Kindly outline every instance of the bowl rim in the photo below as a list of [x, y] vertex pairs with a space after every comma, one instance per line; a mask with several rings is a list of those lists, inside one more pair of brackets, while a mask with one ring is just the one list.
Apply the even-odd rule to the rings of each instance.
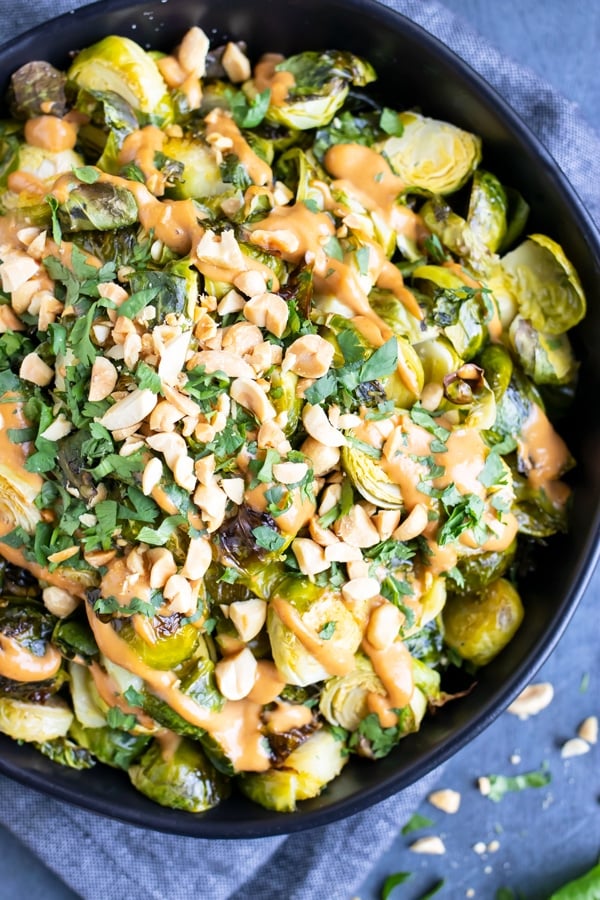
[[[123, 806], [116, 811], [114, 798], [88, 795], [83, 787], [48, 780], [46, 773], [19, 765], [4, 757], [0, 742], [0, 773], [26, 786], [86, 811], [148, 830], [208, 839], [239, 839], [291, 834], [336, 822], [369, 808], [414, 784], [457, 753], [491, 725], [534, 676], [555, 649], [584, 595], [600, 558], [600, 513], [598, 509], [583, 545], [579, 549], [576, 566], [577, 574], [531, 652], [499, 687], [491, 693], [477, 713], [455, 729], [449, 739], [425, 753], [398, 773], [393, 773], [374, 785], [361, 788], [355, 795], [332, 801], [322, 808], [300, 809], [293, 813], [276, 813], [255, 821], [221, 820], [210, 818], [210, 812], [202, 814], [177, 813], [171, 820], [172, 811], [158, 806], [150, 813]], [[469, 91], [496, 116], [524, 149], [544, 166], [557, 194], [573, 207], [573, 217], [587, 246], [590, 258], [600, 265], [600, 235], [583, 201], [547, 148], [504, 97], [473, 67], [442, 41], [415, 21], [377, 0], [330, 0], [348, 14], [359, 12], [388, 25], [392, 32], [405, 35], [411, 43], [420, 45], [448, 71], [468, 83]], [[114, 11], [141, 9], [148, 4], [141, 0], [97, 0], [41, 23], [0, 45], [0, 65], [5, 57], [21, 52], [43, 35], [47, 39], [51, 31], [60, 31], [74, 21], [80, 23]]]

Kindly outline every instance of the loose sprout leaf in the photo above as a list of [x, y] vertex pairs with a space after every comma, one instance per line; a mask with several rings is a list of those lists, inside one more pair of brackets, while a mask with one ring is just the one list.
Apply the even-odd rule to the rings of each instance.
[[507, 793], [521, 791], [530, 788], [537, 788], [544, 787], [551, 782], [551, 775], [547, 768], [544, 766], [539, 770], [512, 776], [507, 776], [499, 774], [492, 774], [487, 776], [490, 789], [486, 796], [494, 802], [500, 802]]
[[408, 872], [398, 872], [387, 877], [384, 882], [381, 892], [381, 900], [388, 900], [395, 887], [406, 882], [406, 881], [412, 877], [412, 873]]
[[384, 107], [381, 112], [379, 122], [380, 127], [386, 134], [399, 137], [403, 134], [404, 126], [401, 118], [397, 112], [389, 108]]
[[566, 884], [552, 895], [548, 900], [596, 900], [600, 895], [600, 863], [586, 873], [578, 878]]
[[408, 835], [414, 831], [433, 826], [434, 822], [432, 819], [415, 812], [401, 830], [401, 835]]

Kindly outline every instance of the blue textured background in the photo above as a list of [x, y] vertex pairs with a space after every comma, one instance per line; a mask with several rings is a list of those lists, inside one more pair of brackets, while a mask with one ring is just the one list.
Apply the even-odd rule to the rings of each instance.
[[[510, 887], [530, 900], [544, 900], [562, 883], [595, 864], [600, 852], [600, 746], [584, 756], [562, 761], [559, 749], [587, 715], [600, 714], [600, 645], [596, 635], [600, 600], [600, 573], [596, 574], [560, 645], [534, 680], [553, 682], [556, 697], [550, 707], [525, 723], [506, 713], [447, 765], [440, 786], [461, 791], [462, 805], [457, 815], [448, 816], [424, 802], [418, 812], [434, 821], [432, 825], [405, 837], [400, 834], [392, 848], [365, 877], [359, 900], [378, 900], [383, 880], [394, 871], [412, 872], [412, 876], [392, 897], [415, 900], [440, 880], [445, 879], [439, 898], [493, 898], [500, 887]], [[534, 70], [568, 98], [579, 102], [583, 116], [600, 132], [600, 4], [554, 0], [445, 0], [447, 6], [512, 58]], [[72, 900], [75, 896], [7, 832], [0, 828], [0, 899], [5, 900]], [[553, 779], [548, 787], [507, 796], [498, 805], [481, 796], [475, 784], [478, 776], [493, 772], [512, 774], [537, 768], [546, 760]], [[409, 850], [410, 842], [431, 833], [442, 837], [447, 850], [443, 856], [419, 856]], [[498, 842], [497, 852], [480, 855], [472, 849], [477, 842]]]

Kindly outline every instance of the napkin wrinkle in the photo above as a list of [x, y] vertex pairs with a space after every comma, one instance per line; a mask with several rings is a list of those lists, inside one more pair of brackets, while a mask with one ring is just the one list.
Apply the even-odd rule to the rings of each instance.
[[[84, 900], [185, 900], [195, 896], [212, 900], [316, 900], [347, 900], [360, 886], [370, 869], [393, 842], [402, 824], [439, 779], [442, 767], [397, 795], [339, 822], [294, 835], [230, 842], [158, 834], [87, 813], [0, 776], [0, 821], [29, 847]], [[467, 24], [434, 0], [388, 0], [387, 5], [421, 25], [451, 48], [502, 95], [549, 150], [595, 219], [600, 224], [600, 193], [596, 190], [600, 175], [600, 141], [573, 102], [564, 99], [534, 73], [501, 54]], [[41, 0], [33, 7], [23, 5], [22, 0], [0, 0], [0, 32], [4, 41], [42, 21], [84, 5], [73, 0]]]

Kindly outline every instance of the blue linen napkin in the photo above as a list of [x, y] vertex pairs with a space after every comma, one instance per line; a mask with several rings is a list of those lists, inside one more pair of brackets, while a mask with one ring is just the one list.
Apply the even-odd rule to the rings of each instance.
[[[347, 900], [357, 889], [376, 860], [388, 849], [402, 825], [440, 776], [438, 769], [419, 782], [375, 807], [338, 823], [289, 837], [281, 836], [249, 841], [228, 842], [160, 835], [93, 816], [0, 777], [0, 821], [44, 860], [60, 877], [87, 900], [186, 900], [193, 896], [216, 900], [280, 900], [317, 900], [325, 895], [330, 900]], [[435, 0], [388, 0], [388, 5], [417, 22], [448, 45], [489, 81], [510, 103], [548, 148], [588, 207], [596, 222], [600, 224], [600, 141], [591, 128], [580, 118], [577, 106], [560, 97], [538, 77], [505, 58]], [[33, 25], [84, 4], [71, 0], [39, 0], [33, 9], [19, 0], [0, 0], [0, 40], [7, 40]]]

